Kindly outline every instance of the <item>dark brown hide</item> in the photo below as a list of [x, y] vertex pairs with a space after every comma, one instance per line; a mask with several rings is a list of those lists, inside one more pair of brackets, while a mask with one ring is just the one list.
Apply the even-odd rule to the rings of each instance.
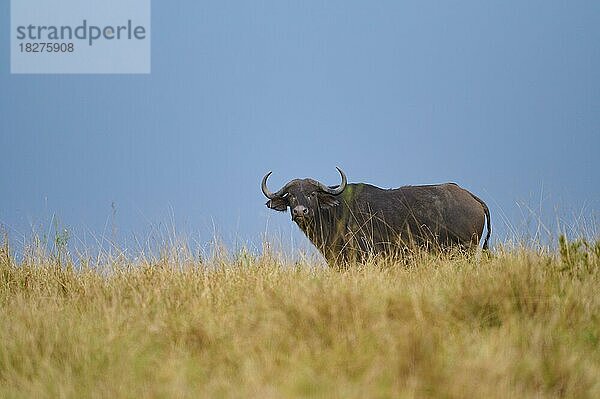
[[[475, 248], [481, 239], [486, 220], [488, 224], [488, 230], [483, 247], [487, 249], [490, 232], [489, 211], [485, 203], [468, 191], [453, 183], [419, 186], [409, 186], [387, 190], [367, 184], [347, 184], [341, 195], [333, 195], [323, 192], [316, 181], [309, 179], [297, 179], [288, 183], [284, 192], [267, 201], [267, 207], [282, 211], [289, 207], [295, 222], [324, 256], [330, 265], [364, 260], [373, 255], [399, 255], [406, 248], [414, 245], [432, 250], [445, 249], [456, 246], [466, 249]], [[301, 210], [307, 214], [303, 217], [297, 217]]]

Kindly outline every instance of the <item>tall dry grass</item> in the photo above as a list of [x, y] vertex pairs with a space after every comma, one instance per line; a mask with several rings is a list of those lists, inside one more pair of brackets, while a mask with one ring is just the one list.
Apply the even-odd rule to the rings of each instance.
[[341, 272], [304, 262], [294, 263], [268, 253], [258, 256], [243, 252], [235, 256], [216, 256], [202, 261], [165, 251], [161, 258], [130, 260], [117, 255], [98, 264], [86, 259], [74, 265], [68, 256], [59, 252], [29, 251], [17, 262], [5, 239], [0, 254], [0, 397], [30, 398], [85, 397], [303, 397], [384, 398], [388, 397], [497, 398], [599, 398], [600, 390], [600, 243], [562, 241], [557, 252], [526, 249], [496, 250], [493, 254], [474, 257], [419, 254], [404, 265], [387, 263], [358, 265]]

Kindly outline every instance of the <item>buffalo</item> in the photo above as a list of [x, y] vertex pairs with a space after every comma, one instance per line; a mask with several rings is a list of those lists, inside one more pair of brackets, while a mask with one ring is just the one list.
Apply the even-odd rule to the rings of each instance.
[[343, 171], [337, 167], [342, 182], [336, 186], [328, 186], [311, 178], [291, 180], [275, 193], [268, 190], [267, 181], [272, 172], [267, 173], [262, 180], [262, 191], [268, 199], [266, 206], [277, 211], [286, 211], [289, 207], [292, 219], [322, 254], [331, 266], [343, 265], [352, 262], [363, 262], [371, 257], [400, 255], [412, 248], [423, 248], [427, 250], [445, 250], [458, 247], [469, 251], [478, 247], [487, 220], [487, 232], [483, 245], [484, 250], [488, 248], [488, 242], [491, 232], [490, 214], [487, 205], [478, 197], [454, 183], [428, 185], [406, 186], [394, 189], [384, 189], [365, 183], [349, 184]]

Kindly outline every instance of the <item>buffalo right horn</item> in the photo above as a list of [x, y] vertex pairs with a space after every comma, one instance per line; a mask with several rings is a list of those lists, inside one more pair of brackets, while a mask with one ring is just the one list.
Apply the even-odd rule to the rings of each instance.
[[267, 180], [272, 173], [270, 170], [263, 178], [261, 187], [263, 193], [267, 198], [272, 199], [283, 196], [287, 190], [293, 183], [293, 181], [288, 182], [285, 186], [275, 193], [271, 193], [267, 187]]
[[272, 171], [270, 171], [263, 177], [262, 182], [262, 186], [261, 184], [262, 191], [265, 196], [270, 199], [274, 199], [276, 196], [275, 194], [271, 193], [267, 187], [267, 181], [268, 177], [272, 174]]

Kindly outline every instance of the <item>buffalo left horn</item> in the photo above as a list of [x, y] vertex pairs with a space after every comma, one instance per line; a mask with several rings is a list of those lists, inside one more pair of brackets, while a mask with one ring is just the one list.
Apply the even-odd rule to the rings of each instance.
[[320, 189], [327, 193], [328, 193], [332, 195], [338, 195], [342, 193], [346, 187], [347, 183], [346, 175], [344, 173], [339, 167], [336, 167], [341, 176], [342, 180], [341, 184], [336, 188], [331, 188], [319, 182], [318, 184]]

